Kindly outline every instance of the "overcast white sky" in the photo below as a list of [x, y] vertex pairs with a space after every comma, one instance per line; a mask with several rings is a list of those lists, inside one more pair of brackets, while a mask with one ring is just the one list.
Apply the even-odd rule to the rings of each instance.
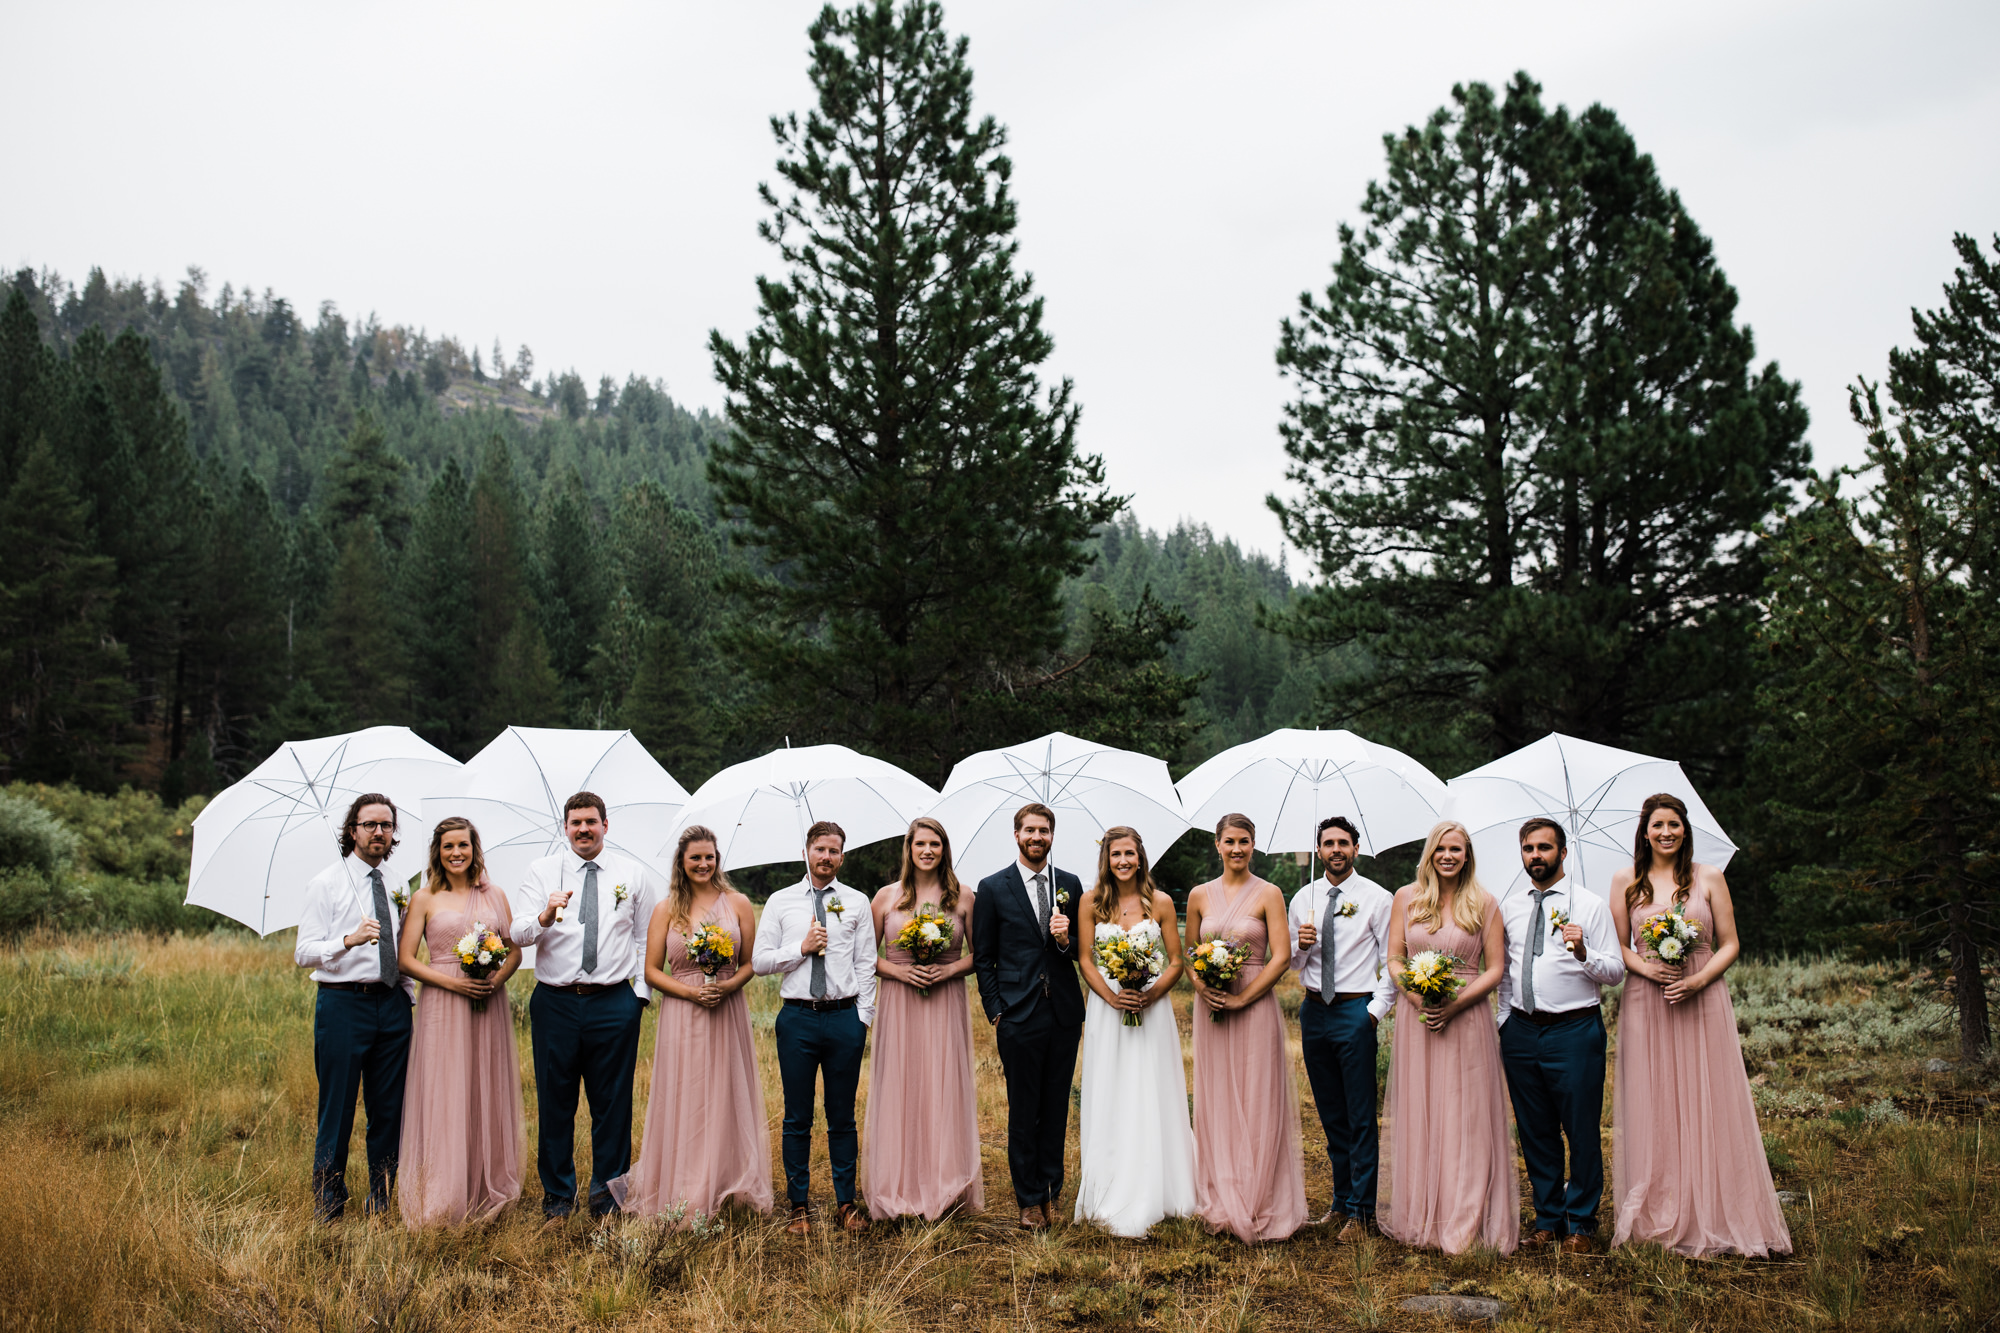
[[[1887, 347], [1908, 340], [1910, 307], [1935, 305], [1952, 266], [1951, 233], [2000, 231], [2000, 4], [1698, 1], [1649, 6], [1603, 3], [1170, 3], [1165, 0], [952, 0], [947, 22], [970, 37], [978, 106], [1010, 129], [1024, 265], [1035, 275], [1057, 349], [1051, 371], [1076, 379], [1085, 439], [1149, 525], [1191, 517], [1268, 552], [1280, 541], [1262, 497], [1283, 483], [1274, 341], [1301, 288], [1323, 286], [1341, 222], [1382, 167], [1381, 138], [1444, 103], [1453, 82], [1532, 72], [1552, 103], [1613, 106], [1712, 238], [1764, 356], [1804, 383], [1821, 463], [1857, 456], [1842, 387], [1857, 373], [1880, 375]], [[739, 336], [754, 315], [752, 276], [775, 266], [756, 234], [756, 183], [772, 178], [769, 115], [807, 107], [805, 3], [453, 4], [5, 3], [0, 7], [6, 198], [0, 217], [0, 262], [173, 280], [191, 263], [226, 281], [474, 341], [532, 345], [541, 370], [658, 375], [687, 404], [720, 406], [703, 344], [711, 327]]]

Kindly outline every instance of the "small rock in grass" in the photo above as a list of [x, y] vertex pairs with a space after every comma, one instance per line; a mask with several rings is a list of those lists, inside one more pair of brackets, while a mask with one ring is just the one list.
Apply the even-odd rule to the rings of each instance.
[[1950, 1073], [1955, 1067], [1954, 1062], [1939, 1058], [1932, 1058], [1925, 1064], [1925, 1072], [1932, 1074]]
[[1780, 1190], [1776, 1192], [1776, 1199], [1781, 1207], [1792, 1207], [1799, 1201], [1799, 1196], [1793, 1191]]
[[1398, 1308], [1405, 1312], [1439, 1314], [1460, 1322], [1497, 1323], [1507, 1315], [1509, 1308], [1505, 1302], [1493, 1298], [1450, 1294], [1412, 1296], [1401, 1301]]

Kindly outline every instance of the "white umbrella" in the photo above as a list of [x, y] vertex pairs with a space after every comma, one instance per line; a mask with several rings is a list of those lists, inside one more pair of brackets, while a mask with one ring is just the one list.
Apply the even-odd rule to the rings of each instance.
[[722, 770], [692, 794], [659, 852], [669, 862], [680, 830], [696, 824], [716, 832], [722, 868], [726, 869], [802, 860], [807, 828], [819, 820], [831, 820], [843, 826], [848, 850], [904, 834], [909, 824], [937, 795], [934, 789], [898, 767], [837, 744], [784, 748]]
[[1638, 814], [1646, 796], [1668, 792], [1685, 800], [1693, 827], [1695, 860], [1725, 868], [1736, 849], [1676, 762], [1553, 733], [1543, 739], [1450, 781], [1452, 815], [1471, 831], [1480, 879], [1491, 892], [1503, 897], [1518, 883], [1526, 883], [1518, 848], [1518, 827], [1531, 816], [1551, 816], [1565, 827], [1568, 845], [1567, 876], [1604, 898], [1615, 870], [1632, 865]]
[[1449, 799], [1445, 783], [1411, 757], [1345, 730], [1282, 729], [1211, 757], [1176, 784], [1189, 824], [1209, 828], [1225, 814], [1239, 810], [1256, 822], [1259, 846], [1272, 852], [1313, 850], [1320, 819], [1344, 814], [1360, 828], [1360, 851], [1367, 856], [1424, 836], [1442, 816]]
[[531, 862], [561, 852], [567, 845], [563, 804], [575, 792], [589, 790], [604, 799], [609, 830], [605, 845], [645, 864], [664, 878], [666, 863], [655, 858], [662, 839], [668, 836], [689, 794], [628, 731], [509, 727], [465, 764], [468, 779], [462, 791], [426, 802], [425, 814], [433, 823], [449, 815], [465, 815], [478, 828], [490, 880], [509, 894], [524, 881]]
[[463, 782], [461, 764], [405, 727], [380, 726], [341, 735], [286, 743], [243, 779], [217, 795], [195, 819], [187, 902], [214, 910], [265, 934], [298, 924], [306, 882], [339, 859], [339, 829], [352, 801], [361, 794], [379, 791], [394, 800], [399, 810], [399, 845], [385, 864], [386, 878], [392, 885], [420, 871], [427, 857], [430, 823], [421, 812], [427, 798]]
[[1051, 863], [1091, 882], [1096, 874], [1099, 841], [1107, 827], [1132, 826], [1143, 838], [1149, 857], [1156, 861], [1189, 825], [1167, 768], [1161, 759], [1090, 742], [1059, 732], [1026, 743], [971, 755], [955, 764], [940, 798], [926, 813], [939, 820], [951, 835], [955, 866], [963, 878], [971, 882], [1011, 864], [1018, 856], [1012, 819], [1021, 805], [1041, 802], [1057, 814]]

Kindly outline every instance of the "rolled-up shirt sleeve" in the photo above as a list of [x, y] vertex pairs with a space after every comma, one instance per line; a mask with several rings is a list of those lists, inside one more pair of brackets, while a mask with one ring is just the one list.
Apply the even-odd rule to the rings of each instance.
[[646, 952], [654, 909], [659, 899], [654, 876], [642, 867], [638, 872], [638, 889], [634, 899], [634, 911], [631, 919], [635, 958], [632, 979], [633, 991], [642, 1002], [651, 1002], [652, 990], [646, 978]]
[[863, 1025], [872, 1027], [878, 987], [876, 964], [877, 949], [873, 923], [873, 914], [864, 895], [861, 907], [848, 909], [857, 912], [857, 926], [853, 958], [857, 988], [857, 1010]]
[[347, 948], [344, 939], [345, 932], [337, 931], [332, 918], [332, 894], [327, 874], [323, 873], [309, 881], [305, 895], [295, 943], [295, 962], [298, 966], [320, 969], [329, 967]]
[[754, 975], [784, 974], [795, 970], [808, 960], [797, 949], [803, 939], [803, 931], [787, 951], [786, 940], [788, 919], [792, 914], [794, 902], [799, 896], [788, 890], [781, 890], [770, 898], [758, 932], [752, 960]]
[[1609, 907], [1599, 901], [1595, 909], [1587, 914], [1586, 919], [1578, 923], [1584, 929], [1586, 956], [1581, 965], [1584, 974], [1599, 986], [1618, 986], [1625, 978], [1625, 966]]
[[1394, 1008], [1396, 990], [1388, 949], [1391, 919], [1393, 912], [1393, 896], [1381, 899], [1371, 916], [1376, 964], [1376, 980], [1373, 993], [1368, 1004], [1368, 1013], [1378, 1022]]
[[519, 947], [535, 946], [546, 930], [538, 918], [547, 905], [550, 891], [546, 877], [539, 866], [530, 868], [519, 890], [519, 907], [510, 928], [512, 941]]

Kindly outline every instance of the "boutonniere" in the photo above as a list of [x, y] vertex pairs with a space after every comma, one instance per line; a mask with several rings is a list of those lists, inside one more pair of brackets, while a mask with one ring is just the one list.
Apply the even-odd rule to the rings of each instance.
[[1357, 905], [1351, 900], [1340, 903], [1335, 910], [1335, 916], [1342, 918], [1351, 918], [1357, 915]]
[[[1550, 912], [1551, 933], [1560, 935], [1564, 927], [1570, 925], [1570, 918], [1568, 914], [1560, 909], [1552, 908]], [[1566, 938], [1563, 943], [1565, 950], [1574, 955], [1575, 947]]]
[[826, 910], [834, 915], [836, 921], [844, 921], [845, 907], [837, 893], [826, 902]]
[[1056, 904], [1060, 907], [1067, 907], [1071, 896], [1068, 889], [1058, 888], [1055, 897]]
[[400, 914], [407, 912], [411, 899], [411, 894], [407, 883], [400, 883], [389, 892], [390, 900]]
[[629, 896], [629, 890], [625, 884], [619, 883], [613, 887], [614, 910], [624, 902]]

